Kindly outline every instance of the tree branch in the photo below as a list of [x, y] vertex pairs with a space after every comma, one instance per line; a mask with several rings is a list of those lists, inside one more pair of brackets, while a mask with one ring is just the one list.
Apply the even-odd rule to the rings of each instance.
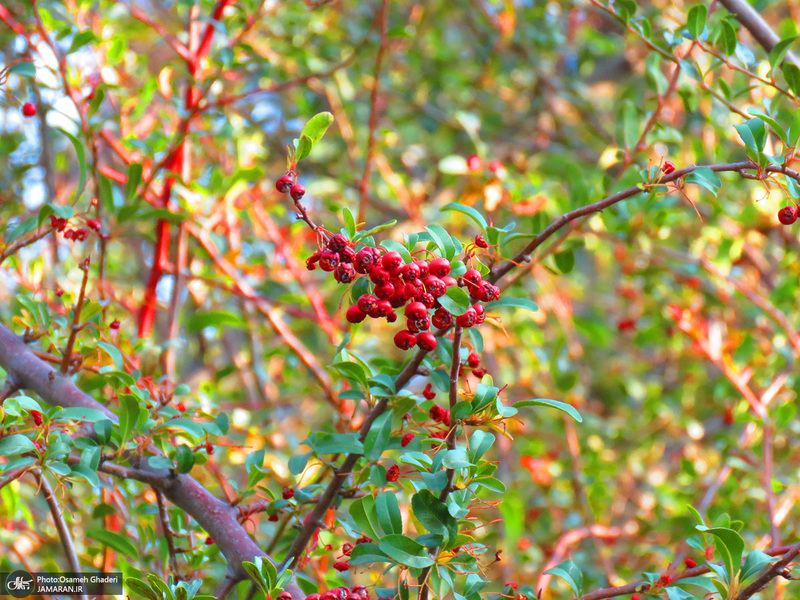
[[[736, 17], [739, 22], [746, 28], [757, 42], [769, 53], [773, 48], [781, 39], [770, 26], [750, 4], [745, 0], [720, 0], [721, 4]], [[800, 68], [800, 62], [796, 56], [791, 52], [788, 51], [785, 58]]]

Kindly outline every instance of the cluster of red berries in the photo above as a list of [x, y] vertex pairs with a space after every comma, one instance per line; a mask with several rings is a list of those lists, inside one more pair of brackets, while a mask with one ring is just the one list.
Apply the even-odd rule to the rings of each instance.
[[275, 185], [277, 190], [281, 193], [289, 193], [294, 201], [299, 201], [305, 194], [305, 187], [297, 181], [295, 172], [288, 172], [277, 180]]
[[800, 216], [800, 207], [787, 206], [780, 209], [777, 214], [779, 222], [784, 225], [790, 225], [794, 223]]
[[[342, 587], [334, 588], [321, 594], [313, 593], [305, 597], [305, 600], [370, 600], [369, 591], [362, 585], [357, 585], [352, 588]], [[292, 596], [289, 592], [284, 591], [278, 596], [277, 600], [294, 600]]]
[[81, 228], [77, 229], [70, 229], [64, 232], [64, 238], [67, 239], [82, 242], [86, 240], [88, 236], [88, 230]]
[[[342, 284], [351, 284], [362, 274], [372, 283], [372, 293], [362, 294], [354, 305], [346, 311], [346, 320], [351, 323], [360, 323], [368, 316], [372, 318], [384, 318], [391, 324], [399, 318], [394, 310], [403, 307], [406, 320], [406, 329], [399, 331], [394, 338], [395, 345], [404, 351], [416, 346], [426, 351], [435, 350], [438, 338], [429, 331], [431, 326], [442, 331], [454, 323], [464, 328], [482, 324], [485, 319], [485, 307], [477, 302], [497, 300], [500, 296], [500, 288], [483, 279], [477, 269], [470, 269], [457, 278], [450, 275], [451, 261], [440, 256], [430, 261], [416, 260], [406, 263], [400, 253], [376, 247], [365, 247], [356, 252], [347, 237], [337, 233], [329, 238], [324, 248], [316, 251], [306, 262], [307, 269], [314, 270], [318, 263], [322, 270], [333, 273], [335, 279]], [[462, 315], [455, 316], [440, 304], [439, 300], [452, 285], [464, 287], [475, 303]]]
[[52, 214], [49, 216], [51, 227], [58, 232], [62, 231], [66, 228], [67, 222], [67, 218], [59, 218]]

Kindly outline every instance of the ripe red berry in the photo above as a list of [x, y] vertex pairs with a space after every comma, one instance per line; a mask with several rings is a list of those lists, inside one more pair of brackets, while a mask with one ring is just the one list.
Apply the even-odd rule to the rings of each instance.
[[456, 324], [463, 328], [467, 328], [472, 327], [475, 323], [477, 316], [477, 314], [474, 308], [469, 307], [464, 314], [456, 317]]
[[383, 284], [375, 286], [374, 290], [375, 296], [380, 299], [389, 299], [394, 295], [395, 291], [395, 286], [390, 282], [388, 282]]
[[422, 333], [418, 334], [417, 339], [417, 343], [420, 348], [426, 351], [430, 351], [434, 350], [437, 346], [437, 339], [435, 335], [427, 331], [423, 331]]
[[277, 596], [277, 600], [292, 600], [292, 596], [289, 592], [283, 591]]
[[348, 556], [351, 554], [352, 548], [352, 544], [346, 542], [341, 546], [341, 550], [342, 554]]
[[448, 275], [446, 276], [441, 277], [442, 281], [444, 281], [447, 287], [457, 286], [458, 282], [455, 277], [453, 277]]
[[477, 379], [481, 379], [486, 375], [487, 371], [484, 367], [481, 367], [473, 369], [472, 373]]
[[41, 412], [32, 409], [30, 413], [36, 426], [41, 426], [43, 423], [43, 418]]
[[391, 277], [390, 273], [386, 269], [376, 266], [374, 266], [369, 269], [369, 277], [372, 282], [377, 285], [381, 285], [390, 281]]
[[441, 422], [443, 418], [444, 414], [444, 410], [441, 406], [437, 405], [433, 405], [429, 410], [429, 415], [431, 419], [437, 422]]
[[474, 352], [472, 352], [468, 355], [467, 362], [470, 368], [475, 368], [479, 367], [481, 359], [479, 355]]
[[449, 260], [443, 257], [438, 257], [430, 262], [429, 267], [429, 273], [437, 277], [442, 278], [446, 276], [450, 273], [451, 268], [451, 264]]
[[389, 317], [393, 312], [391, 304], [389, 301], [384, 299], [377, 302], [375, 312], [371, 316], [378, 318]]
[[346, 246], [341, 250], [339, 252], [341, 262], [353, 263], [355, 258], [356, 253], [354, 249], [350, 246]]
[[404, 280], [408, 282], [412, 282], [420, 277], [420, 270], [418, 266], [414, 263], [410, 263], [402, 266], [400, 270], [401, 275]]
[[282, 496], [284, 500], [289, 500], [290, 498], [294, 498], [294, 491], [292, 488], [284, 487], [282, 492], [281, 495]]
[[691, 558], [686, 558], [684, 561], [686, 568], [693, 568], [697, 566], [697, 562]]
[[408, 446], [415, 436], [415, 434], [413, 433], [407, 433], [402, 437], [401, 442], [401, 447], [405, 447]]
[[116, 319], [109, 324], [109, 329], [112, 330], [118, 330], [120, 326], [120, 322]]
[[402, 330], [395, 334], [394, 339], [394, 343], [399, 349], [403, 350], [407, 350], [415, 346], [417, 342], [417, 337], [411, 332], [406, 330]]
[[366, 317], [367, 315], [360, 309], [358, 305], [352, 305], [347, 309], [346, 314], [346, 319], [349, 323], [353, 323], [353, 324], [362, 322]]
[[277, 180], [275, 185], [277, 190], [282, 193], [286, 193], [290, 191], [294, 183], [293, 179], [290, 175], [286, 174], [281, 177]]
[[675, 166], [673, 162], [668, 160], [666, 160], [663, 165], [662, 168], [663, 173], [668, 175], [674, 171], [675, 171]]
[[432, 389], [432, 383], [428, 383], [422, 393], [423, 397], [428, 400], [432, 400], [436, 395], [436, 391], [435, 393]]
[[414, 301], [407, 305], [404, 311], [404, 315], [409, 319], [416, 321], [424, 318], [427, 316], [428, 310], [426, 306], [421, 302]]
[[443, 280], [433, 275], [428, 275], [423, 281], [424, 286], [426, 291], [435, 298], [438, 298], [442, 296], [446, 293], [447, 286]]
[[638, 594], [634, 594], [631, 596], [631, 600], [641, 600], [641, 598]]
[[298, 201], [305, 195], [305, 189], [303, 185], [298, 182], [291, 187], [290, 194], [293, 200]]
[[348, 239], [342, 234], [335, 234], [328, 240], [327, 247], [331, 250], [335, 252], [339, 252], [343, 250], [348, 244]]
[[358, 273], [365, 274], [368, 268], [375, 263], [375, 256], [370, 248], [364, 248], [355, 253], [354, 266]]
[[180, 412], [184, 412], [186, 411], [186, 407], [184, 403], [180, 402], [178, 402], [175, 406], [176, 410], [177, 410]]
[[477, 234], [474, 240], [474, 244], [479, 248], [485, 249], [488, 248], [488, 244], [485, 239], [484, 235], [482, 233], [478, 233], [480, 234]]
[[502, 162], [498, 160], [492, 160], [488, 165], [488, 169], [495, 174], [499, 174], [506, 169], [505, 168]]
[[478, 325], [482, 324], [485, 320], [486, 316], [485, 311], [485, 307], [480, 304], [475, 304], [471, 307], [475, 310], [476, 314], [475, 324]]
[[357, 303], [357, 307], [364, 313], [371, 316], [377, 308], [378, 299], [374, 296], [370, 294], [364, 294], [358, 298]]
[[334, 270], [334, 277], [337, 282], [345, 284], [351, 283], [356, 279], [356, 274], [352, 264], [340, 262]]
[[393, 323], [397, 321], [397, 314], [393, 311], [386, 315], [386, 319], [388, 323]]
[[272, 522], [276, 522], [280, 519], [279, 518], [277, 514], [273, 514], [268, 517], [268, 521]]
[[341, 561], [338, 561], [333, 564], [333, 568], [340, 572], [342, 572], [347, 571], [350, 567], [349, 563]]
[[482, 277], [479, 271], [475, 269], [469, 269], [461, 276], [463, 281], [467, 284], [476, 287], [482, 282]]
[[212, 545], [215, 543], [213, 539], [211, 537], [207, 537], [205, 541], [205, 544], [208, 545]]
[[385, 269], [391, 273], [398, 271], [403, 265], [403, 258], [399, 253], [394, 251], [390, 251], [383, 255], [381, 259], [381, 266]]
[[338, 253], [333, 252], [328, 250], [324, 250], [320, 255], [319, 264], [322, 270], [328, 272], [334, 271], [340, 262]]
[[321, 595], [317, 593], [313, 593], [306, 596], [305, 600], [321, 600]]
[[786, 225], [791, 225], [797, 220], [798, 216], [795, 208], [790, 206], [786, 206], [778, 211], [778, 219], [781, 224]]
[[32, 103], [29, 102], [24, 104], [22, 108], [22, 112], [23, 116], [28, 118], [33, 117], [36, 113], [36, 106]]
[[453, 318], [452, 314], [443, 307], [439, 307], [435, 312], [431, 320], [433, 326], [439, 329], [447, 329], [452, 324]]
[[483, 166], [482, 161], [480, 157], [476, 155], [472, 155], [467, 158], [467, 167], [470, 172], [476, 172], [481, 170]]
[[94, 219], [90, 219], [86, 221], [87, 226], [95, 231], [99, 231], [101, 229], [102, 225], [100, 221]]
[[418, 270], [419, 268], [420, 273], [419, 277], [423, 279], [429, 274], [429, 265], [428, 261], [424, 260], [418, 260], [413, 263], [417, 266]]
[[395, 464], [387, 470], [386, 478], [387, 482], [396, 482], [399, 477], [399, 467]]
[[209, 442], [207, 442], [205, 446], [206, 450], [206, 451], [209, 455], [213, 455], [214, 453], [214, 449], [213, 445]]

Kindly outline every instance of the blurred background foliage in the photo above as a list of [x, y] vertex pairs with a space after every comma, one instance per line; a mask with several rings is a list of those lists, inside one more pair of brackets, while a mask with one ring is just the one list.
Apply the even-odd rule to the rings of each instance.
[[[380, 2], [235, 2], [215, 24], [210, 52], [194, 74], [200, 101], [186, 138], [189, 157], [176, 177], [168, 211], [151, 206], [169, 175], [162, 164], [180, 136], [191, 69], [164, 37], [193, 45], [187, 23], [203, 31], [215, 6], [211, 1], [38, 1], [37, 24], [30, 2], [6, 1], [0, 35], [1, 61], [33, 60], [37, 77], [8, 76], [0, 110], [0, 222], [7, 247], [44, 204], [69, 204], [80, 181], [76, 150], [58, 126], [76, 135], [86, 147], [89, 182], [73, 221], [100, 214], [107, 240], [102, 277], [99, 237], [75, 244], [52, 234], [4, 259], [0, 278], [1, 320], [44, 334], [40, 349], [58, 355], [66, 337], [66, 320], [43, 331], [43, 313], [66, 315], [80, 288], [78, 262], [92, 255], [89, 297], [98, 311], [77, 343], [88, 367], [110, 363], [96, 342], [117, 344], [129, 370], [139, 369], [153, 391], [168, 394], [181, 382], [192, 390], [182, 399], [191, 415], [227, 413], [232, 423], [228, 434], [212, 439], [218, 450], [196, 475], [219, 494], [254, 491], [243, 464], [254, 449], [267, 448], [260, 494], [316, 483], [319, 472], [300, 481], [286, 466], [311, 430], [355, 430], [363, 414], [351, 399], [332, 406], [347, 385], [329, 366], [341, 342], [385, 370], [399, 369], [405, 356], [387, 342], [394, 329], [374, 323], [348, 327], [343, 287], [302, 265], [315, 246], [314, 236], [272, 184], [284, 172], [286, 147], [311, 115], [329, 109], [336, 123], [299, 169], [311, 218], [334, 231], [341, 227], [341, 207], [358, 212], [372, 109], [377, 113], [372, 170], [364, 216], [367, 228], [395, 218], [399, 225], [380, 235], [396, 238], [437, 222], [467, 243], [478, 231], [472, 221], [439, 209], [451, 201], [473, 206], [499, 227], [515, 223], [496, 253], [508, 258], [559, 215], [640, 182], [648, 167], [669, 159], [678, 167], [746, 160], [745, 149], [734, 129], [755, 108], [789, 128], [797, 111], [797, 91], [725, 9], [712, 2], [704, 39], [695, 43], [686, 26], [691, 2], [641, 2], [629, 23], [618, 17], [635, 3], [533, 1], [389, 2], [384, 57], [374, 104], [370, 100], [380, 39]], [[535, 299], [539, 312], [505, 311], [484, 330], [483, 362], [509, 402], [536, 397], [560, 399], [578, 407], [585, 422], [573, 425], [559, 411], [525, 409], [492, 450], [507, 491], [486, 514], [480, 541], [504, 552], [489, 578], [536, 587], [545, 566], [569, 557], [585, 571], [585, 590], [637, 580], [641, 571], [663, 572], [681, 556], [701, 557], [683, 542], [694, 530], [687, 503], [713, 521], [726, 513], [740, 522], [749, 547], [767, 548], [797, 536], [796, 373], [797, 230], [778, 225], [774, 213], [787, 202], [780, 187], [725, 173], [717, 195], [697, 185], [684, 189], [698, 211], [679, 193], [640, 195], [569, 225], [502, 281], [507, 294]], [[153, 499], [138, 483], [123, 482], [101, 493], [66, 494], [78, 530], [98, 528], [119, 514], [140, 555], [126, 558], [136, 570], [164, 572]], [[2, 488], [1, 567], [23, 560], [32, 567], [53, 568], [61, 550], [31, 481]], [[172, 222], [170, 258], [157, 289], [159, 306], [151, 336], [137, 336], [137, 318], [154, 255], [154, 223], [160, 217]], [[258, 514], [252, 522], [257, 541], [280, 556], [293, 538], [293, 519], [273, 522]], [[219, 577], [225, 564], [199, 531], [191, 535], [188, 573]], [[800, 5], [793, 1], [755, 4], [782, 39], [796, 35]], [[349, 581], [328, 569], [337, 551], [316, 550], [306, 574], [315, 580]], [[741, 388], [771, 397], [769, 434], [749, 407]], [[83, 370], [78, 383], [113, 407], [95, 373]], [[131, 163], [145, 166], [142, 186], [125, 191]], [[725, 23], [736, 32], [735, 52], [723, 52]], [[348, 538], [336, 527], [322, 537], [335, 548]], [[35, 102], [37, 118], [22, 119], [19, 103]], [[87, 561], [104, 561], [77, 533]], [[381, 576], [377, 570], [351, 576], [366, 584]], [[775, 455], [772, 477], [765, 476], [765, 452]], [[177, 515], [176, 529], [194, 532], [194, 524]], [[480, 156], [481, 169], [469, 170], [465, 158]], [[44, 303], [39, 315], [23, 299]], [[772, 155], [781, 147], [773, 136], [767, 143]], [[554, 581], [549, 594], [569, 594]]]

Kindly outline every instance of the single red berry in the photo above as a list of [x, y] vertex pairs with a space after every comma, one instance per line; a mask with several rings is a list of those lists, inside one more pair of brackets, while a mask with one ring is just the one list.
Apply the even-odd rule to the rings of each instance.
[[391, 273], [398, 271], [403, 265], [403, 258], [399, 253], [394, 251], [390, 251], [383, 255], [381, 259], [381, 265], [383, 268]]
[[686, 568], [693, 568], [697, 566], [697, 562], [691, 558], [686, 558], [684, 561]]
[[395, 464], [387, 470], [386, 478], [387, 482], [396, 482], [399, 477], [399, 467]]
[[404, 311], [404, 315], [409, 319], [416, 321], [424, 318], [428, 315], [428, 310], [426, 306], [421, 302], [414, 301], [407, 305]]
[[673, 162], [669, 160], [666, 160], [663, 164], [662, 169], [663, 173], [668, 175], [674, 171], [675, 171], [675, 166]]
[[415, 298], [426, 292], [425, 291], [422, 281], [415, 279], [406, 283], [405, 282], [403, 294], [408, 298]]
[[284, 591], [277, 596], [277, 600], [293, 600], [291, 593]]
[[402, 330], [396, 333], [394, 337], [394, 342], [397, 347], [402, 350], [407, 350], [415, 346], [417, 342], [417, 339], [415, 335], [409, 331], [405, 330]]
[[[414, 299], [415, 301], [420, 302], [429, 309], [434, 308], [436, 305], [437, 301], [432, 294], [425, 292], [415, 296]], [[427, 329], [427, 327], [424, 328]]]
[[331, 250], [335, 252], [339, 252], [343, 250], [348, 244], [348, 239], [342, 234], [335, 234], [328, 240], [327, 247]]
[[214, 449], [213, 445], [209, 442], [207, 442], [205, 448], [206, 446], [206, 450], [209, 455], [213, 455], [214, 453]]
[[441, 422], [443, 418], [444, 414], [444, 410], [441, 406], [437, 405], [433, 405], [429, 410], [429, 415], [431, 419], [437, 422]]
[[439, 307], [435, 312], [431, 320], [433, 326], [439, 329], [446, 329], [451, 326], [453, 319], [452, 314], [443, 307]]
[[420, 275], [420, 270], [418, 266], [414, 263], [410, 263], [402, 266], [400, 270], [401, 275], [404, 280], [410, 282], [419, 279]]
[[340, 572], [342, 572], [347, 571], [350, 567], [349, 563], [342, 561], [338, 561], [333, 564], [333, 568]]
[[36, 410], [32, 410], [30, 413], [36, 426], [41, 426], [43, 423], [43, 418], [41, 412], [40, 412]]
[[450, 273], [451, 268], [451, 264], [449, 260], [443, 257], [438, 257], [430, 262], [429, 267], [429, 273], [437, 277], [442, 278], [446, 276]]
[[634, 594], [631, 596], [631, 600], [641, 600], [641, 598], [638, 594]]
[[34, 445], [37, 451], [41, 452], [42, 450], [42, 446], [38, 441], [34, 440], [32, 440], [32, 442]]
[[177, 410], [180, 412], [184, 412], [186, 411], [186, 407], [184, 403], [180, 402], [178, 402], [175, 406], [176, 410]]
[[319, 600], [338, 600], [336, 595], [332, 592], [331, 591], [327, 591], [321, 595]]
[[417, 336], [417, 345], [423, 350], [427, 351], [431, 351], [436, 348], [438, 343], [435, 335], [426, 331], [424, 331]]
[[388, 323], [393, 323], [397, 321], [397, 314], [393, 311], [386, 315], [386, 319]]
[[440, 278], [433, 275], [428, 275], [423, 281], [424, 286], [427, 293], [431, 294], [435, 299], [445, 295], [447, 287], [444, 281]]
[[408, 446], [415, 436], [415, 434], [413, 433], [407, 433], [402, 437], [401, 442], [401, 447], [405, 447]]
[[427, 400], [431, 400], [435, 398], [437, 393], [432, 390], [432, 383], [428, 383], [422, 393], [423, 397]]
[[476, 172], [481, 170], [483, 166], [482, 159], [476, 155], [472, 155], [467, 158], [467, 167], [470, 172]]
[[273, 514], [268, 517], [268, 521], [272, 522], [276, 522], [280, 519], [279, 518], [277, 514]]
[[205, 544], [208, 545], [212, 545], [215, 543], [213, 539], [211, 537], [207, 537], [205, 541]]
[[341, 547], [341, 551], [343, 555], [347, 555], [348, 557], [351, 553], [352, 549], [352, 544], [345, 542]]
[[389, 301], [384, 299], [377, 302], [375, 312], [371, 316], [378, 318], [382, 318], [387, 317], [393, 313], [392, 307]]
[[328, 250], [325, 250], [320, 254], [319, 263], [322, 270], [328, 272], [333, 272], [338, 265], [340, 261], [338, 253], [333, 252]]
[[482, 277], [479, 271], [475, 269], [469, 269], [461, 276], [462, 280], [466, 283], [476, 287], [482, 282]]
[[378, 299], [374, 296], [370, 294], [364, 294], [358, 298], [357, 303], [357, 307], [364, 313], [368, 315], [372, 315], [377, 308]]
[[475, 236], [475, 245], [479, 248], [488, 248], [489, 244], [486, 241], [486, 239], [481, 232], [479, 234]]
[[119, 320], [116, 319], [110, 323], [109, 328], [109, 329], [113, 330], [117, 330], [120, 328], [120, 324]]
[[338, 252], [339, 254], [341, 262], [349, 263], [353, 263], [355, 259], [356, 253], [354, 249], [350, 246], [346, 246]]
[[395, 291], [395, 286], [390, 282], [375, 286], [374, 290], [375, 296], [380, 299], [390, 299], [394, 295]]
[[306, 596], [305, 600], [320, 600], [321, 598], [320, 594], [316, 593], [313, 593]]
[[482, 324], [485, 321], [486, 315], [485, 307], [480, 304], [475, 304], [471, 306], [476, 311], [476, 317], [475, 324], [478, 325]]
[[95, 231], [99, 231], [101, 229], [102, 225], [100, 221], [95, 219], [90, 219], [86, 221], [87, 226]]
[[381, 285], [390, 281], [391, 277], [390, 273], [385, 269], [381, 267], [373, 266], [369, 271], [369, 277], [372, 282], [377, 285]]
[[472, 351], [468, 356], [467, 361], [468, 365], [473, 369], [479, 367], [481, 359], [479, 355]]
[[277, 180], [275, 185], [277, 190], [282, 193], [286, 193], [290, 191], [293, 185], [294, 181], [290, 175], [286, 174], [281, 177]]
[[364, 248], [355, 253], [354, 266], [358, 273], [365, 274], [368, 268], [374, 264], [376, 259], [371, 249], [369, 248]]
[[446, 276], [441, 277], [442, 281], [444, 281], [447, 287], [457, 286], [458, 282], [456, 278], [448, 275]]
[[305, 195], [305, 189], [303, 185], [299, 183], [297, 183], [292, 186], [290, 190], [290, 194], [293, 200], [298, 201]]
[[618, 332], [622, 332], [630, 330], [636, 330], [636, 319], [626, 319], [617, 321], [617, 326]]
[[417, 260], [413, 262], [417, 267], [419, 269], [420, 273], [419, 277], [423, 279], [429, 274], [429, 262], [425, 260]]
[[505, 168], [502, 162], [498, 160], [492, 160], [488, 165], [488, 169], [495, 174], [499, 174], [506, 169]]
[[23, 116], [28, 118], [33, 117], [36, 113], [36, 106], [32, 103], [29, 102], [24, 104], [22, 108], [22, 112]]
[[346, 319], [349, 323], [353, 323], [353, 324], [362, 322], [366, 317], [367, 315], [360, 309], [358, 305], [352, 305], [347, 309], [346, 314]]
[[786, 206], [778, 211], [778, 219], [781, 224], [786, 225], [791, 225], [796, 221], [798, 217], [797, 212], [794, 207]]
[[468, 328], [473, 326], [477, 317], [476, 311], [471, 307], [466, 310], [464, 314], [456, 317], [456, 324], [463, 328]]
[[62, 297], [64, 293], [64, 291], [62, 288], [58, 287], [57, 286], [53, 293], [58, 297]]
[[282, 497], [285, 501], [286, 500], [293, 498], [294, 494], [294, 490], [290, 488], [286, 487], [284, 487], [282, 491]]
[[487, 371], [484, 367], [478, 367], [480, 368], [473, 369], [472, 373], [477, 379], [481, 379], [486, 375]]
[[351, 263], [340, 262], [334, 270], [334, 277], [337, 282], [345, 284], [352, 283], [356, 277], [356, 273]]

